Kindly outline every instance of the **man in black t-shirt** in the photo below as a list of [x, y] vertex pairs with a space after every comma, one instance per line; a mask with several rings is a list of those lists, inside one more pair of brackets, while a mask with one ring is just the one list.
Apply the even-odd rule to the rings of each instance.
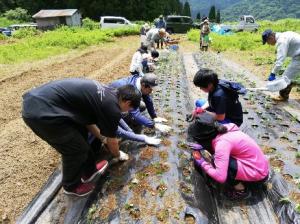
[[98, 175], [103, 173], [107, 166], [107, 161], [103, 161], [96, 163], [93, 151], [87, 141], [87, 137], [88, 131], [98, 138], [103, 140], [105, 137], [107, 146], [113, 156], [125, 160], [127, 155], [119, 150], [118, 142], [116, 137], [116, 133], [121, 116], [121, 113], [138, 107], [141, 99], [140, 93], [130, 84], [114, 90], [96, 81], [78, 78], [70, 78], [51, 82], [31, 90], [23, 95], [23, 102], [22, 117], [26, 124], [40, 137], [48, 143], [60, 153], [62, 157], [63, 175], [62, 183], [66, 194], [70, 194], [78, 196], [84, 196], [91, 192], [95, 187], [92, 182]]
[[222, 124], [229, 123], [234, 123], [239, 127], [243, 122], [243, 117], [242, 106], [238, 99], [238, 96], [234, 96], [219, 85], [219, 81], [218, 76], [215, 72], [209, 69], [200, 69], [196, 74], [193, 81], [196, 87], [200, 87], [200, 89], [208, 94], [208, 102], [209, 104], [207, 108], [202, 108], [205, 109], [212, 114], [217, 121]]

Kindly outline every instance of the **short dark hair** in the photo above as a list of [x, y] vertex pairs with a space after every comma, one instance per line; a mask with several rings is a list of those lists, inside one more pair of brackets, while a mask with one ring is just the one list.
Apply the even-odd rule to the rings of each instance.
[[158, 58], [159, 56], [159, 52], [155, 50], [152, 50], [151, 52], [151, 56], [154, 58]]
[[218, 76], [213, 70], [207, 69], [200, 69], [195, 75], [193, 81], [194, 85], [201, 88], [207, 88], [210, 83], [212, 83], [215, 88], [218, 85], [219, 81]]
[[202, 145], [205, 148], [210, 149], [211, 147], [211, 141], [219, 134], [224, 134], [228, 131], [226, 126], [220, 124], [216, 121], [214, 119], [211, 114], [210, 114], [206, 112], [201, 114], [197, 116], [194, 122], [189, 125], [187, 133], [188, 133], [188, 137], [193, 141], [195, 141]]
[[140, 105], [141, 98], [141, 94], [139, 90], [135, 87], [132, 85], [129, 84], [127, 85], [122, 86], [117, 89], [117, 96], [119, 100], [125, 101], [129, 101], [131, 102], [130, 105], [134, 108], [138, 108]]

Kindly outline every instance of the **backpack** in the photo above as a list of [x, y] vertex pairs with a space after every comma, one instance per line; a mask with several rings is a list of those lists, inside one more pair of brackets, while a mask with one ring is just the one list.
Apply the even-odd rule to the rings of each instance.
[[219, 84], [222, 88], [225, 91], [233, 96], [233, 97], [238, 98], [240, 94], [241, 95], [245, 95], [247, 93], [247, 89], [240, 83], [226, 80], [219, 80]]

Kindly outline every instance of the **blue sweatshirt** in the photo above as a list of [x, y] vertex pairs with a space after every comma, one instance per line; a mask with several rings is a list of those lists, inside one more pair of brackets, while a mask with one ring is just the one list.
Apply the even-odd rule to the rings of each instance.
[[[134, 141], [144, 142], [145, 140], [144, 136], [143, 135], [135, 134], [132, 130], [123, 119], [120, 119], [119, 125], [117, 130], [116, 134], [118, 137], [122, 137], [122, 138]], [[94, 141], [96, 137], [91, 133], [89, 131], [88, 136], [88, 143], [90, 144]]]
[[[141, 77], [142, 76], [135, 75], [131, 75], [131, 76], [120, 79], [115, 81], [110, 84], [109, 83], [109, 87], [116, 88], [129, 84], [130, 84], [138, 88], [137, 81], [139, 81]], [[136, 121], [138, 123], [147, 127], [153, 128], [154, 126], [154, 121], [142, 115], [139, 108], [135, 109], [137, 110], [133, 110], [129, 112], [130, 116], [132, 116]], [[142, 95], [143, 100], [146, 106], [148, 112], [151, 118], [153, 119], [157, 117], [154, 107], [152, 99], [149, 95]]]

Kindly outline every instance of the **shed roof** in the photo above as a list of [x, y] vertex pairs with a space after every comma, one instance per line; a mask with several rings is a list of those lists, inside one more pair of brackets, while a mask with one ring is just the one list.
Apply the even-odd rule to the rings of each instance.
[[41, 18], [58, 17], [71, 16], [78, 11], [76, 10], [78, 9], [63, 9], [61, 10], [40, 10], [40, 11], [31, 17], [36, 18]]

